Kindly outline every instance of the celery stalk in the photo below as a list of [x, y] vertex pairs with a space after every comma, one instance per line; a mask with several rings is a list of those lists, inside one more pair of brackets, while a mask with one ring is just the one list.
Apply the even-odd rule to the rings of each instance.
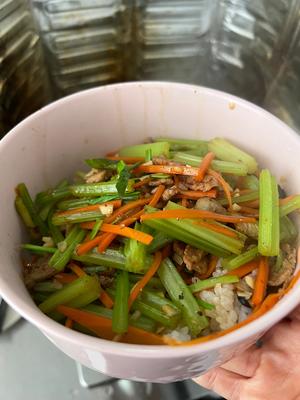
[[98, 210], [86, 211], [79, 212], [75, 213], [65, 214], [55, 213], [52, 217], [52, 224], [57, 226], [67, 224], [72, 224], [86, 222], [90, 221], [94, 221], [97, 219], [102, 219], [106, 216], [101, 212], [100, 207]]
[[[253, 191], [240, 196], [238, 196], [232, 197], [232, 202], [238, 204], [245, 202], [251, 201], [259, 199], [259, 192], [257, 191]], [[228, 205], [228, 201], [225, 197], [224, 199], [217, 200], [222, 205]]]
[[[117, 186], [117, 181], [109, 181], [107, 182], [94, 183], [86, 184], [82, 184], [74, 185], [70, 186], [70, 190], [73, 196], [78, 197], [97, 197], [103, 195], [114, 194], [118, 194]], [[130, 179], [127, 186], [126, 192], [132, 192], [133, 188], [134, 180]]]
[[256, 246], [246, 251], [237, 256], [231, 257], [227, 259], [222, 259], [221, 263], [223, 268], [230, 271], [230, 270], [234, 270], [240, 266], [245, 264], [257, 257], [259, 253], [258, 251], [258, 247]]
[[232, 275], [231, 277], [230, 275], [226, 276], [225, 275], [223, 276], [215, 277], [203, 280], [199, 280], [198, 282], [193, 284], [189, 286], [189, 289], [194, 293], [202, 290], [207, 289], [213, 288], [216, 284], [225, 284], [236, 283], [239, 281], [239, 277]]
[[117, 275], [116, 282], [116, 293], [114, 303], [112, 319], [112, 331], [118, 334], [124, 334], [128, 329], [128, 306], [129, 286], [128, 271], [122, 271]]
[[125, 157], [140, 157], [144, 158], [146, 150], [147, 150], [151, 149], [152, 153], [152, 156], [166, 155], [164, 156], [168, 157], [169, 155], [169, 147], [170, 147], [168, 142], [153, 142], [155, 143], [151, 143], [136, 145], [125, 147], [119, 150], [119, 155]]
[[[144, 244], [134, 239], [130, 239], [126, 241], [124, 248], [124, 254], [126, 259], [125, 264], [125, 269], [134, 272], [138, 272], [143, 271], [145, 266], [147, 254], [147, 246]], [[145, 226], [142, 225], [136, 221], [134, 229], [144, 232], [149, 232], [149, 229]]]
[[296, 195], [288, 201], [280, 206], [280, 216], [282, 217], [300, 208], [300, 195]]

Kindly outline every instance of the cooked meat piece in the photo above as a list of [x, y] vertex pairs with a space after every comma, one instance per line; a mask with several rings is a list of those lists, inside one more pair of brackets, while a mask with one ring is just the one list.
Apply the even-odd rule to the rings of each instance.
[[184, 251], [186, 246], [183, 242], [178, 241], [174, 241], [173, 244], [173, 248], [174, 252], [180, 256], [182, 259], [184, 255]]
[[29, 288], [33, 287], [35, 283], [42, 281], [51, 277], [58, 271], [54, 268], [49, 266], [48, 263], [50, 256], [46, 255], [47, 256], [39, 257], [36, 261], [30, 262], [30, 261], [25, 263], [23, 271], [24, 281], [25, 285]]
[[85, 175], [85, 179], [86, 183], [95, 183], [102, 182], [106, 180], [112, 176], [112, 171], [104, 170], [100, 170], [93, 168]]
[[162, 184], [163, 185], [172, 185], [173, 183], [173, 179], [169, 178], [164, 178], [166, 179], [156, 179], [150, 182], [149, 181], [149, 186], [158, 186]]
[[109, 287], [112, 286], [112, 285], [114, 281], [114, 276], [110, 276], [102, 274], [100, 275], [99, 276], [101, 287], [105, 288], [104, 289]]
[[188, 244], [185, 248], [183, 258], [184, 263], [186, 264], [186, 268], [191, 271], [193, 270], [201, 274], [203, 274], [207, 272], [208, 264], [208, 259], [205, 257], [206, 253], [202, 250], [196, 248], [189, 245]]
[[279, 286], [283, 284], [287, 285], [294, 271], [296, 264], [296, 249], [288, 244], [283, 244], [282, 249], [284, 253], [283, 255], [284, 259], [281, 267], [279, 271], [275, 271], [271, 269], [268, 284], [271, 286]]
[[163, 156], [156, 156], [158, 157], [153, 157], [152, 160], [153, 165], [175, 165], [179, 166], [184, 164], [178, 162], [172, 161], [169, 159]]
[[250, 238], [257, 239], [258, 237], [258, 223], [246, 223], [242, 222], [235, 224], [235, 226], [236, 230], [250, 237]]
[[188, 190], [198, 191], [202, 191], [205, 192], [210, 190], [215, 187], [218, 187], [218, 183], [216, 179], [212, 176], [207, 174], [201, 182], [197, 181], [194, 176], [189, 176], [185, 177], [185, 181], [183, 181], [184, 185], [186, 186]]
[[169, 187], [171, 188], [166, 188], [163, 193], [162, 195], [162, 199], [165, 201], [167, 201], [169, 200], [180, 191], [178, 189], [175, 185], [173, 186]]
[[202, 210], [210, 211], [215, 212], [221, 214], [226, 214], [226, 210], [223, 206], [219, 204], [219, 202], [213, 199], [207, 197], [203, 197], [203, 198], [198, 199], [195, 205], [195, 209]]

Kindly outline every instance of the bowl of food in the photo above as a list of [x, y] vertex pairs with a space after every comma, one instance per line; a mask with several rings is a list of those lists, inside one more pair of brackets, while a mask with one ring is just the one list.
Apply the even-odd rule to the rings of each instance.
[[270, 328], [298, 305], [300, 296], [297, 263], [297, 239], [299, 224], [295, 211], [299, 207], [300, 173], [296, 168], [300, 146], [298, 135], [272, 115], [256, 106], [231, 95], [205, 88], [175, 83], [139, 82], [107, 86], [78, 93], [53, 103], [27, 118], [6, 135], [0, 143], [1, 171], [0, 199], [2, 203], [0, 243], [1, 252], [0, 275], [0, 294], [15, 310], [39, 329], [62, 351], [82, 364], [111, 376], [142, 381], [168, 382], [195, 377], [224, 362], [250, 346]]

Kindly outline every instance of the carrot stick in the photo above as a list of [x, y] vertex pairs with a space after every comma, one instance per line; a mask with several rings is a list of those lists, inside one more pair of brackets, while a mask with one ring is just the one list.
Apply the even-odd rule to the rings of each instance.
[[176, 197], [181, 198], [185, 198], [189, 199], [196, 200], [200, 198], [205, 197], [216, 198], [217, 196], [217, 191], [216, 189], [212, 189], [206, 192], [196, 191], [180, 191], [180, 195], [176, 195]]
[[99, 299], [103, 304], [105, 307], [111, 309], [113, 307], [114, 303], [113, 299], [112, 299], [106, 291], [102, 288], [100, 294]]
[[252, 216], [257, 217], [255, 218], [259, 217], [259, 213], [258, 209], [256, 209], [251, 207], [241, 206], [240, 204], [240, 208], [239, 212], [241, 213], [250, 214]]
[[[116, 237], [118, 235], [111, 233], [104, 233], [103, 237], [98, 247], [98, 252], [103, 253], [106, 249]], [[126, 219], [119, 223], [123, 226], [128, 226], [137, 221], [144, 212], [144, 210], [142, 210], [133, 215], [133, 216]]]
[[69, 318], [67, 318], [65, 323], [65, 327], [72, 329], [73, 325], [73, 321]]
[[202, 279], [206, 279], [210, 277], [215, 270], [218, 262], [218, 257], [212, 255], [210, 259], [209, 266], [207, 272], [204, 274], [199, 275], [199, 278]]
[[197, 181], [202, 181], [210, 166], [212, 161], [215, 157], [215, 154], [212, 152], [208, 152], [204, 157], [201, 162], [199, 168], [196, 178]]
[[159, 185], [154, 195], [149, 203], [150, 206], [155, 207], [159, 201], [165, 189], [165, 186], [163, 185]]
[[[94, 333], [101, 338], [111, 340], [115, 337], [115, 333], [112, 332], [112, 320], [89, 312], [61, 305], [57, 307], [57, 311], [76, 322], [85, 327]], [[163, 337], [157, 335], [143, 330], [135, 327], [129, 326], [127, 332], [122, 337], [122, 341], [126, 343], [138, 344], [157, 345], [163, 345], [164, 343]]]
[[180, 219], [195, 219], [200, 218], [217, 220], [218, 221], [231, 223], [244, 222], [252, 223], [256, 222], [256, 219], [252, 217], [237, 216], [229, 215], [218, 214], [213, 212], [203, 210], [187, 209], [186, 210], [180, 209], [176, 209], [174, 210], [167, 210], [159, 211], [151, 213], [143, 214], [141, 217], [141, 221], [152, 219], [167, 219], [171, 218]]
[[91, 211], [99, 210], [99, 207], [103, 206], [112, 205], [113, 205], [114, 208], [119, 208], [121, 205], [122, 201], [120, 200], [115, 200], [111, 201], [98, 204], [86, 206], [87, 207], [82, 207], [64, 211], [56, 213], [60, 216], [75, 214], [75, 213]]
[[230, 237], [237, 238], [238, 236], [236, 233], [225, 227], [220, 226], [215, 224], [213, 224], [203, 221], [197, 221], [193, 224], [205, 227], [219, 233], [221, 233]]
[[151, 201], [152, 197], [148, 197], [150, 198], [141, 199], [130, 202], [116, 210], [115, 212], [104, 220], [105, 223], [110, 223], [114, 222], [115, 219], [120, 216], [123, 215], [129, 211], [140, 206], [143, 206], [147, 204]]
[[232, 208], [232, 200], [230, 191], [228, 183], [225, 181], [221, 174], [213, 170], [209, 169], [208, 172], [211, 175], [215, 178], [222, 187], [227, 198], [230, 211]]
[[146, 172], [144, 173], [162, 173], [172, 175], [180, 175], [197, 176], [199, 168], [186, 166], [161, 165], [141, 165], [135, 169], [134, 173]]
[[282, 199], [279, 199], [279, 204], [282, 205], [283, 205], [292, 200], [297, 196], [295, 195], [292, 195], [288, 196]]
[[151, 183], [152, 178], [144, 178], [146, 179], [142, 179], [138, 182], [133, 185], [133, 188], [136, 189], [141, 187], [149, 183], [150, 181]]
[[78, 265], [73, 262], [72, 262], [69, 264], [69, 268], [79, 277], [85, 276], [86, 274], [79, 265]]
[[241, 206], [245, 206], [253, 208], [259, 208], [259, 199], [256, 200], [245, 202], [240, 203]]
[[226, 273], [226, 275], [233, 275], [242, 278], [254, 270], [258, 268], [258, 261], [259, 260], [255, 259], [237, 268]]
[[64, 273], [59, 273], [55, 275], [54, 278], [60, 282], [60, 283], [65, 284], [73, 282], [78, 277], [74, 274]]
[[141, 162], [145, 161], [145, 158], [141, 157], [127, 157], [112, 155], [108, 155], [110, 156], [105, 157], [110, 160], [114, 160], [118, 161], [121, 160], [125, 162], [125, 163], [132, 164], [139, 162]]
[[85, 242], [81, 244], [77, 247], [76, 253], [80, 256], [86, 253], [95, 247], [100, 243], [103, 238], [103, 234], [100, 234], [93, 239]]
[[162, 256], [161, 252], [157, 251], [154, 255], [153, 261], [150, 267], [146, 273], [136, 284], [132, 289], [129, 296], [128, 301], [128, 309], [130, 309], [133, 303], [136, 299], [140, 293], [147, 284], [152, 277], [157, 271], [160, 265], [162, 260]]
[[109, 233], [114, 233], [114, 234], [134, 239], [144, 244], [149, 245], [153, 239], [154, 238], [150, 235], [146, 233], [127, 227], [122, 224], [115, 225], [111, 224], [107, 224], [105, 223], [100, 227], [101, 231]]
[[253, 305], [256, 306], [260, 305], [263, 301], [265, 294], [268, 280], [269, 270], [268, 260], [267, 257], [261, 257], [259, 262], [257, 275], [256, 277], [253, 295], [251, 300]]

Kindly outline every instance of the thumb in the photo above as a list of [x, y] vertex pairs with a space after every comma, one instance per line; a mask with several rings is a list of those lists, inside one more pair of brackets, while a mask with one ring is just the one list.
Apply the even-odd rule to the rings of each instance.
[[293, 321], [298, 322], [300, 322], [300, 305], [298, 306], [289, 314], [288, 318]]

